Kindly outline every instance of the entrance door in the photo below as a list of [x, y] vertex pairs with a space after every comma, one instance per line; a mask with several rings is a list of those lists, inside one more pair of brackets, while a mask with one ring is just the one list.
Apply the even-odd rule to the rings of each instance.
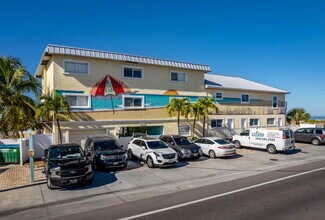
[[282, 127], [283, 125], [283, 119], [282, 118], [278, 118], [278, 127]]
[[234, 129], [234, 119], [227, 119], [227, 127], [232, 130]]
[[245, 130], [247, 127], [247, 119], [245, 118], [241, 118], [241, 130]]

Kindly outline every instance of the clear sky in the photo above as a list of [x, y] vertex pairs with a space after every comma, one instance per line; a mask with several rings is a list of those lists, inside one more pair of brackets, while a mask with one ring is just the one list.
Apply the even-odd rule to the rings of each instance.
[[151, 1], [147, 0], [121, 1], [81, 1], [60, 0], [46, 1], [1, 1], [0, 55], [20, 57], [28, 70], [34, 74], [44, 49], [48, 43], [127, 53], [210, 65], [214, 73], [239, 76], [292, 92], [287, 97], [289, 109], [295, 107], [303, 107], [314, 116], [325, 115], [325, 4], [324, 0], [272, 0], [266, 1], [262, 0], [184, 1]]

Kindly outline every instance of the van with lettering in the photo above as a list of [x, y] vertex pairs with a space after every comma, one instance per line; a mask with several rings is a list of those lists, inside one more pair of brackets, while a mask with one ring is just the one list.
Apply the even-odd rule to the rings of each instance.
[[242, 147], [248, 147], [262, 149], [266, 149], [267, 153], [274, 154], [280, 151], [285, 151], [295, 149], [295, 143], [293, 131], [289, 129], [277, 130], [273, 130], [262, 128], [251, 128], [243, 131], [238, 135], [234, 135], [232, 141], [237, 149]]

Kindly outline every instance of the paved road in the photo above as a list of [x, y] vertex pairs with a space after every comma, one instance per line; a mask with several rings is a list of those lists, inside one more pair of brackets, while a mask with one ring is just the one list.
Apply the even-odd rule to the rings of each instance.
[[[293, 167], [237, 180], [181, 192], [157, 197], [149, 199], [136, 201], [114, 206], [75, 214], [66, 216], [62, 216], [57, 219], [117, 219], [121, 218], [138, 219], [247, 219], [324, 219], [325, 201], [325, 161], [320, 161], [301, 166]], [[190, 202], [195, 204], [186, 204]]]

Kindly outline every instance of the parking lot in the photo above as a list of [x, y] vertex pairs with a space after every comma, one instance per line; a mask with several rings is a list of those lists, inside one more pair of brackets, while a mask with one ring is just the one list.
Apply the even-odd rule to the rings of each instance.
[[[238, 149], [236, 156], [224, 158], [211, 159], [207, 157], [202, 157], [198, 160], [182, 161], [175, 167], [151, 169], [141, 162], [135, 160], [129, 162], [127, 169], [116, 170], [96, 171], [94, 184], [87, 186], [53, 190], [49, 190], [45, 184], [34, 185], [13, 190], [1, 191], [0, 214], [10, 210], [21, 209], [46, 205], [55, 210], [60, 206], [70, 202], [78, 200], [81, 203], [87, 203], [90, 209], [93, 201], [103, 200], [103, 207], [130, 201], [157, 196], [178, 191], [227, 181], [258, 174], [278, 169], [325, 159], [325, 145], [316, 146], [298, 143], [296, 149], [288, 153], [270, 154], [264, 151], [249, 149]], [[77, 207], [70, 209], [71, 213], [79, 211]], [[97, 202], [96, 207], [100, 208]], [[55, 212], [59, 215], [59, 211]]]

